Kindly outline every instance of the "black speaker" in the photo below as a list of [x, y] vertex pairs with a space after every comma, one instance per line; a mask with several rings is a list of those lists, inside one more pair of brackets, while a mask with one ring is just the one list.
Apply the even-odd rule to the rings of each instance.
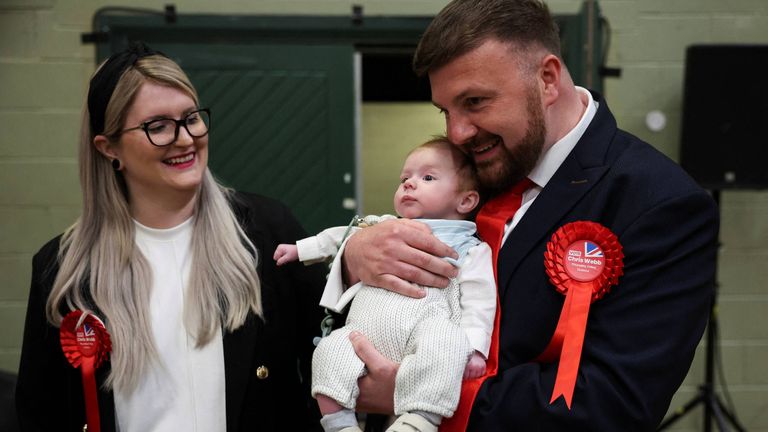
[[686, 50], [680, 161], [683, 168], [706, 189], [768, 189], [768, 109], [768, 45], [692, 45]]

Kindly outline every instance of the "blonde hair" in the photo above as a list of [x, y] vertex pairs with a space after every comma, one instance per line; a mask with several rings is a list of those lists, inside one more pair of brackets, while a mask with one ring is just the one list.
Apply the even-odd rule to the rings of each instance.
[[[112, 337], [111, 371], [106, 382], [107, 387], [131, 392], [157, 356], [150, 323], [149, 302], [152, 283], [151, 267], [134, 242], [134, 224], [129, 209], [126, 185], [121, 175], [112, 168], [109, 160], [95, 149], [87, 105], [83, 113], [79, 155], [80, 180], [82, 192], [82, 213], [77, 222], [65, 232], [60, 242], [59, 257], [60, 267], [46, 305], [46, 315], [51, 324], [59, 326], [62, 319], [62, 310], [75, 309], [99, 313]], [[184, 325], [200, 347], [210, 343], [220, 327], [230, 331], [242, 326], [250, 311], [262, 317], [260, 283], [257, 273], [257, 251], [240, 226], [228, 200], [231, 191], [218, 184], [207, 168], [197, 198], [191, 245], [192, 264], [184, 307]], [[104, 135], [114, 140], [124, 126], [125, 118], [141, 85], [150, 82], [176, 88], [188, 94], [198, 105], [198, 96], [186, 75], [175, 62], [161, 55], [153, 55], [140, 59], [121, 76], [106, 109]]]

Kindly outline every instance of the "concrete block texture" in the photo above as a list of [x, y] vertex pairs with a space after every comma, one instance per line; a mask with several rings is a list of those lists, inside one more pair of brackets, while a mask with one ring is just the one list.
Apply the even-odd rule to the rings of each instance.
[[[768, 204], [765, 192], [751, 191], [723, 191], [721, 195], [721, 227], [720, 236], [724, 251], [742, 250], [759, 251], [765, 251], [768, 243]], [[768, 285], [764, 284], [765, 292], [768, 292]]]
[[[659, 64], [643, 63], [634, 63], [622, 68], [622, 80], [610, 81], [610, 86], [606, 86], [607, 100], [612, 110], [617, 110], [623, 114], [640, 114], [644, 115], [650, 110], [662, 110], [674, 115], [680, 112], [682, 97], [678, 91], [683, 81], [684, 69], [682, 64], [670, 63]], [[637, 92], [631, 87], [623, 85], [625, 79], [634, 83], [638, 88], [643, 88], [644, 92]]]
[[0, 161], [0, 183], [7, 186], [0, 191], [0, 205], [10, 205], [25, 206], [36, 205], [40, 206], [53, 205], [72, 205], [79, 202], [80, 194], [77, 166], [76, 162], [70, 158], [54, 159], [56, 158], [40, 158], [32, 160], [14, 160], [4, 162]]
[[56, 2], [56, 0], [0, 0], [0, 12], [8, 10], [18, 10], [41, 9], [48, 9], [52, 7]]
[[17, 10], [3, 11], [0, 8], [0, 59], [5, 58], [26, 58], [38, 56], [38, 39], [37, 37], [40, 27], [37, 17], [37, 13], [33, 10]]
[[[669, 14], [690, 13], [696, 11], [700, 13], [721, 14], [744, 13], [768, 13], [768, 4], [761, 0], [652, 0], [636, 1], [638, 10], [645, 13], [654, 14]], [[608, 4], [612, 0], [603, 0]]]
[[[0, 206], [0, 226], [4, 228], [0, 232], [0, 254], [32, 254], [36, 252], [49, 240], [63, 231], [75, 222], [80, 212], [80, 206], [54, 206], [50, 207], [32, 206]], [[13, 277], [14, 280], [25, 280], [26, 269], [17, 268], [15, 271], [24, 273]], [[8, 287], [2, 286], [1, 290], [8, 290]]]
[[54, 158], [58, 160], [65, 158], [74, 163], [76, 157], [79, 140], [81, 112], [77, 110], [60, 110], [47, 112], [29, 111], [0, 111], [0, 165], [3, 161], [16, 160], [35, 160], [30, 158]]
[[634, 29], [626, 32], [615, 34], [613, 39], [619, 62], [630, 64], [638, 62], [656, 64], [664, 62], [682, 62], [684, 58], [685, 47], [694, 43], [708, 43], [714, 40], [712, 32], [712, 17], [705, 15], [698, 15], [674, 17], [664, 15], [658, 16], [639, 15]]
[[83, 77], [88, 74], [87, 70], [94, 70], [92, 65], [87, 66], [79, 61], [71, 62], [10, 61], [0, 58], [0, 80], [3, 84], [0, 88], [0, 111], [11, 111], [64, 109], [77, 110], [81, 109], [86, 90], [86, 81]]
[[25, 302], [6, 302], [0, 303], [0, 328], [4, 329], [5, 334], [0, 340], [0, 349], [12, 349], [20, 347], [21, 344], [27, 303]]
[[768, 365], [768, 341], [762, 341], [753, 345], [748, 345], [744, 347], [745, 354], [744, 355], [745, 362], [744, 369], [744, 374], [749, 380], [748, 384], [759, 386], [768, 386], [768, 370], [766, 370], [766, 365]]
[[[49, 59], [53, 60], [58, 59], [70, 61], [78, 59], [92, 68], [93, 60], [95, 53], [95, 47], [91, 44], [85, 44], [81, 43], [81, 34], [84, 33], [81, 25], [73, 25], [61, 20], [61, 15], [54, 11], [38, 11], [37, 15], [40, 25], [38, 31], [39, 48], [40, 56], [45, 59]], [[90, 24], [88, 24], [89, 29], [85, 32], [90, 31]]]
[[0, 369], [4, 371], [9, 371], [14, 373], [18, 370], [20, 355], [20, 348], [8, 349], [0, 349]]
[[[768, 35], [766, 29], [768, 26], [768, 16], [756, 14], [752, 13], [746, 13], [742, 15], [735, 15], [730, 17], [724, 16], [714, 17], [712, 21], [713, 25], [713, 34], [722, 35], [724, 36], [717, 41], [721, 43], [731, 43], [750, 44], [748, 43], [763, 44], [768, 43]], [[768, 5], [768, 2], [760, 2], [764, 5]]]
[[[94, 46], [80, 44], [80, 34], [91, 31], [92, 16], [100, 8], [115, 4], [104, 0], [0, 0], [0, 186], [0, 327], [0, 369], [16, 371], [31, 267], [31, 258], [41, 245], [75, 221], [80, 210], [76, 158], [80, 114], [88, 80], [94, 69]], [[598, 0], [602, 13], [612, 26], [611, 42], [606, 64], [623, 69], [621, 78], [605, 78], [605, 96], [621, 127], [644, 139], [672, 158], [678, 159], [685, 49], [692, 44], [717, 43], [768, 43], [768, 0]], [[719, 344], [726, 385], [740, 420], [749, 431], [768, 431], [768, 339], [768, 193], [764, 191], [723, 191], [720, 259], [718, 273], [720, 300], [718, 310], [721, 328]], [[378, 213], [391, 208], [391, 195], [405, 151], [431, 135], [443, 131], [445, 125], [433, 107], [363, 106], [363, 143], [361, 163], [364, 209]], [[174, 2], [180, 13], [348, 15], [352, 3], [345, 0], [230, 0], [213, 4], [207, 0], [181, 0]], [[429, 15], [438, 12], [449, 0], [360, 0], [366, 14]], [[673, 409], [692, 398], [703, 378], [705, 343], [701, 344], [686, 381], [672, 402]], [[673, 431], [702, 430], [701, 407], [674, 426]], [[644, 119], [650, 110], [661, 110], [667, 117], [667, 126], [658, 132], [649, 130]], [[582, 2], [571, 0], [546, 0], [555, 13], [576, 13]], [[149, 0], [137, 0], [130, 5], [161, 10], [162, 4]], [[745, 79], [761, 79], [759, 72], [745, 71]], [[738, 91], [741, 83], [722, 83]], [[382, 160], [394, 168], [380, 169]]]
[[743, 426], [748, 430], [754, 432], [763, 432], [768, 431], [768, 399], [764, 396], [768, 390], [768, 386], [764, 385], [751, 385], [747, 386], [731, 387], [729, 393], [737, 416]]
[[0, 303], [8, 301], [26, 302], [29, 290], [32, 265], [32, 254], [0, 254], [0, 284], [4, 287], [0, 292]]
[[720, 295], [718, 301], [718, 312], [721, 341], [734, 341], [734, 343], [746, 343], [746, 341], [768, 341], [768, 327], [765, 323], [765, 318], [768, 311], [768, 295], [762, 294], [758, 295]]
[[757, 249], [745, 249], [731, 248], [724, 243], [719, 256], [718, 277], [720, 293], [724, 295], [734, 294], [761, 295], [766, 294], [768, 283], [768, 251]]

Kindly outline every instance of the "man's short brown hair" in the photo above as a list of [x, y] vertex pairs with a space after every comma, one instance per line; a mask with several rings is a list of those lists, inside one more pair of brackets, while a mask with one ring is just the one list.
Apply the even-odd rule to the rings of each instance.
[[452, 0], [432, 21], [422, 37], [416, 50], [413, 61], [413, 69], [418, 76], [424, 76], [429, 72], [447, 64], [455, 58], [471, 51], [490, 39], [506, 42], [519, 49], [542, 48], [561, 58], [559, 31], [546, 5], [540, 0]]

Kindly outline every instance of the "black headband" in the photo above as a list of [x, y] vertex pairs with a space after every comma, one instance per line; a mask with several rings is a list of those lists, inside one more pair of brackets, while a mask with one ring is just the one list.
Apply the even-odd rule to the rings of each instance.
[[142, 42], [132, 42], [128, 48], [111, 56], [91, 79], [88, 95], [88, 105], [91, 129], [94, 135], [103, 133], [105, 125], [105, 115], [106, 109], [116, 86], [125, 71], [140, 59], [151, 55], [162, 54], [150, 48]]

